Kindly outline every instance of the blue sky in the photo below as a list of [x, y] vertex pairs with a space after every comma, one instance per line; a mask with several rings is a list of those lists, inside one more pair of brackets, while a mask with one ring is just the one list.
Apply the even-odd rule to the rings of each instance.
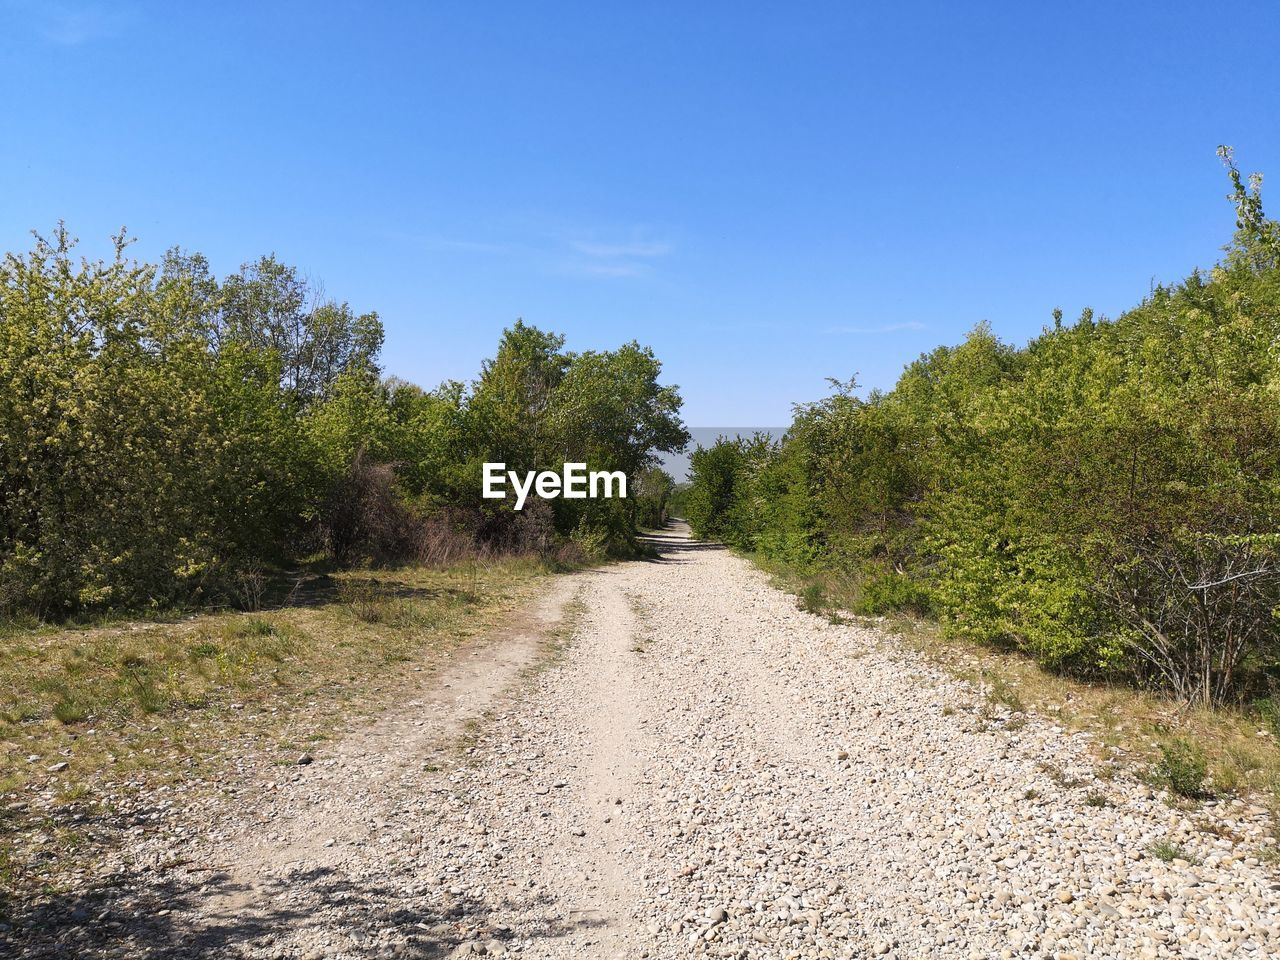
[[122, 223], [139, 239], [135, 253], [151, 259], [173, 243], [208, 254], [220, 274], [272, 250], [324, 282], [327, 293], [384, 316], [387, 371], [427, 385], [471, 376], [515, 317], [568, 334], [571, 348], [608, 347], [632, 338], [653, 345], [685, 397], [691, 425], [787, 423], [791, 403], [823, 396], [828, 375], [888, 387], [909, 359], [985, 320], [1010, 341], [1034, 335], [1057, 305], [1073, 316], [1086, 305], [1111, 315], [1138, 301], [1152, 284], [1212, 263], [1233, 229], [1215, 146], [1231, 142], [1244, 169], [1280, 172], [1279, 14], [1272, 3], [1025, 3], [272, 3], [172, 4], [0, 0], [0, 185], [0, 246], [19, 251], [61, 217], [94, 255]]

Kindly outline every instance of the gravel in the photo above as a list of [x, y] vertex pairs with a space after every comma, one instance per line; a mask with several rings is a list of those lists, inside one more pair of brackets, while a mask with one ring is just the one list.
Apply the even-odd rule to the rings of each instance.
[[[1090, 741], [1037, 716], [1011, 716], [871, 628], [833, 624], [803, 612], [746, 561], [669, 533], [661, 562], [626, 563], [565, 579], [553, 598], [562, 609], [575, 591], [582, 608], [571, 644], [534, 673], [526, 656], [505, 663], [519, 696], [487, 695], [453, 705], [451, 717], [420, 733], [420, 705], [247, 789], [137, 831], [101, 872], [118, 877], [110, 892], [53, 904], [15, 940], [19, 956], [54, 956], [72, 944], [84, 955], [360, 958], [449, 956], [818, 958], [839, 957], [1263, 958], [1280, 954], [1280, 882], [1257, 854], [1272, 841], [1266, 810], [1235, 799], [1184, 810], [1136, 779], [1097, 779]], [[1157, 841], [1174, 844], [1189, 857], [1165, 862], [1148, 851]], [[463, 748], [443, 746], [440, 737], [466, 733]]]

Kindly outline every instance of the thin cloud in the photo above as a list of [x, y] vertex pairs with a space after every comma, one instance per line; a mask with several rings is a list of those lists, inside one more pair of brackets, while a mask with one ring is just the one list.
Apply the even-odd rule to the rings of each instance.
[[120, 35], [134, 13], [132, 5], [112, 5], [96, 3], [42, 2], [17, 4], [18, 12], [27, 14], [34, 30], [46, 41], [61, 46], [76, 46]]
[[574, 241], [572, 245], [575, 250], [589, 257], [613, 259], [624, 258], [652, 258], [664, 256], [671, 252], [671, 245], [661, 242], [597, 243], [582, 241]]
[[673, 252], [673, 245], [665, 241], [652, 239], [609, 240], [581, 239], [583, 231], [532, 230], [527, 226], [523, 229], [501, 231], [497, 239], [489, 239], [398, 231], [389, 231], [387, 237], [401, 243], [409, 243], [428, 251], [486, 256], [501, 256], [539, 270], [555, 273], [604, 278], [636, 278], [652, 275], [655, 262]]
[[828, 327], [824, 332], [835, 334], [863, 334], [867, 335], [884, 334], [902, 331], [915, 331], [928, 329], [926, 325], [919, 322], [913, 321], [872, 327], [844, 325], [840, 325]]
[[641, 231], [635, 229], [630, 240], [566, 239], [571, 254], [562, 265], [566, 272], [605, 278], [638, 278], [652, 274], [655, 261], [670, 254], [673, 248], [669, 242], [641, 237]]
[[571, 262], [565, 267], [569, 272], [604, 277], [638, 277], [649, 273], [649, 268], [647, 264], [637, 263], [593, 263]]

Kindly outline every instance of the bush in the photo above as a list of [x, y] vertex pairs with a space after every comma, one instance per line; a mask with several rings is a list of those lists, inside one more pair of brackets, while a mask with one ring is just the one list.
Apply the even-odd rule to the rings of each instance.
[[1071, 325], [1055, 310], [1053, 325], [1021, 349], [1005, 345], [981, 324], [958, 346], [938, 348], [908, 366], [892, 391], [860, 397], [852, 380], [821, 401], [799, 407], [784, 442], [723, 441], [693, 454], [687, 513], [696, 533], [805, 568], [827, 570], [862, 583], [860, 612], [930, 611], [949, 632], [1025, 651], [1044, 665], [1086, 675], [1120, 677], [1208, 706], [1238, 701], [1265, 684], [1280, 652], [1280, 358], [1280, 225], [1263, 218], [1256, 193], [1231, 169], [1241, 231], [1222, 265], [1172, 286], [1156, 288], [1146, 301], [1112, 321], [1086, 311]]
[[651, 467], [642, 472], [632, 480], [632, 489], [630, 493], [635, 503], [635, 523], [639, 528], [658, 529], [664, 527], [668, 519], [668, 503], [675, 486], [673, 479], [658, 467]]
[[[103, 610], [230, 602], [256, 610], [281, 567], [322, 551], [340, 564], [440, 563], [507, 550], [554, 555], [575, 535], [593, 552], [625, 553], [633, 546], [636, 520], [661, 524], [671, 480], [653, 469], [655, 451], [680, 449], [686, 441], [677, 389], [660, 383], [661, 364], [650, 350], [632, 342], [609, 352], [566, 353], [562, 338], [516, 322], [470, 388], [452, 381], [431, 392], [381, 376], [377, 363], [383, 333], [377, 317], [319, 297], [292, 268], [266, 256], [218, 282], [203, 257], [171, 251], [160, 266], [127, 260], [125, 237], [117, 237], [113, 260], [74, 262], [74, 240], [62, 228], [25, 255], [7, 255], [0, 272], [0, 617], [64, 618]], [[520, 471], [556, 468], [565, 460], [625, 473], [640, 487], [636, 501], [533, 501], [523, 514], [481, 497], [480, 463], [499, 460]]]
[[857, 600], [854, 606], [854, 612], [869, 616], [903, 612], [921, 615], [930, 611], [929, 591], [909, 576], [897, 571], [872, 568], [866, 574], [861, 582]]
[[408, 556], [415, 539], [413, 535], [416, 519], [396, 490], [393, 470], [388, 464], [367, 463], [364, 451], [360, 449], [343, 476], [333, 485], [320, 514], [320, 530], [329, 552], [340, 564], [349, 565], [362, 561], [384, 564], [403, 560]]
[[1161, 746], [1161, 757], [1153, 769], [1154, 778], [1180, 797], [1195, 799], [1205, 795], [1204, 783], [1207, 775], [1207, 760], [1202, 750], [1187, 740], [1177, 739]]

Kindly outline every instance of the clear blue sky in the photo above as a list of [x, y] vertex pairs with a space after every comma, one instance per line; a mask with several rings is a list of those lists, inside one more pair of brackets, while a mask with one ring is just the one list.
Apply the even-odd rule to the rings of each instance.
[[1212, 263], [1233, 229], [1215, 146], [1234, 143], [1242, 168], [1280, 173], [1280, 12], [1273, 3], [689, 3], [151, 3], [0, 0], [0, 185], [0, 247], [26, 250], [31, 228], [48, 229], [61, 217], [95, 255], [121, 223], [140, 239], [134, 252], [150, 259], [174, 243], [207, 253], [220, 274], [269, 251], [322, 279], [329, 294], [384, 316], [387, 370], [426, 385], [471, 375], [515, 317], [568, 334], [571, 348], [609, 347], [632, 337], [654, 346], [685, 395], [691, 425], [785, 424], [791, 403], [823, 396], [827, 375], [888, 387], [908, 360], [985, 319], [1011, 341], [1032, 336], [1059, 305], [1072, 317], [1086, 304], [1111, 315], [1138, 301], [1152, 284]]

